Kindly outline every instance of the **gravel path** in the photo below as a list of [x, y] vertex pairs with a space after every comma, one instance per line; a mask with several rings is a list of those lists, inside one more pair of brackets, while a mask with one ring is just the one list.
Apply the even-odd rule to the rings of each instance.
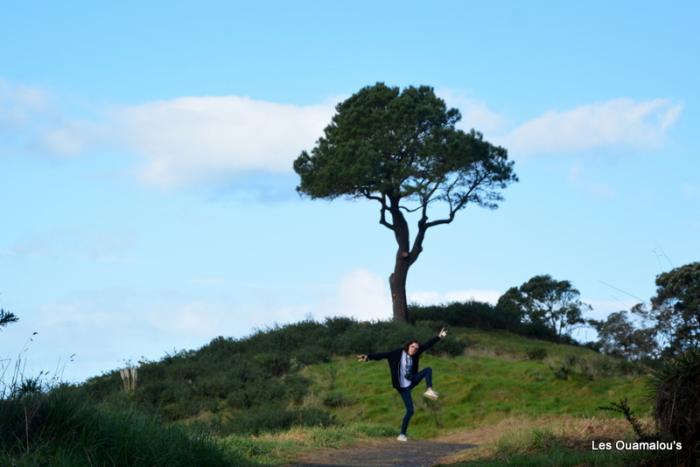
[[476, 445], [451, 443], [445, 443], [417, 440], [410, 440], [405, 443], [393, 441], [367, 445], [359, 444], [349, 448], [318, 451], [308, 454], [292, 467], [350, 466], [379, 467], [399, 466], [404, 467], [429, 467], [434, 465], [442, 458], [462, 450], [474, 447]]

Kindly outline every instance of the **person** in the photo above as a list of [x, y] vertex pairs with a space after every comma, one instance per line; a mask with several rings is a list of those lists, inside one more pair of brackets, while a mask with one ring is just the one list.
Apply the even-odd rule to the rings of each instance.
[[378, 360], [387, 359], [392, 379], [392, 385], [400, 394], [405, 406], [406, 410], [402, 423], [400, 433], [396, 440], [403, 442], [407, 441], [406, 435], [409, 422], [414, 412], [411, 390], [425, 378], [427, 388], [422, 396], [434, 400], [438, 399], [439, 395], [432, 387], [432, 369], [428, 367], [419, 371], [419, 360], [421, 354], [446, 337], [447, 333], [446, 329], [442, 328], [438, 335], [422, 344], [415, 340], [410, 341], [400, 348], [387, 352], [357, 355], [358, 361], [365, 362], [372, 360]]

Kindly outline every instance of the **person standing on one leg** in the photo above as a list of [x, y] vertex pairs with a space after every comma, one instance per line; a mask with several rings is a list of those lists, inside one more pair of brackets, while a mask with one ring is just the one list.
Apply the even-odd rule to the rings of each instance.
[[423, 344], [414, 340], [407, 343], [401, 348], [386, 352], [358, 355], [358, 361], [365, 362], [369, 360], [376, 360], [387, 359], [390, 369], [393, 387], [399, 392], [405, 405], [406, 411], [397, 440], [402, 441], [407, 441], [406, 434], [409, 422], [414, 412], [411, 390], [425, 378], [427, 389], [423, 396], [435, 400], [440, 396], [432, 388], [432, 369], [429, 367], [419, 371], [419, 359], [421, 354], [447, 335], [445, 327], [437, 335]]

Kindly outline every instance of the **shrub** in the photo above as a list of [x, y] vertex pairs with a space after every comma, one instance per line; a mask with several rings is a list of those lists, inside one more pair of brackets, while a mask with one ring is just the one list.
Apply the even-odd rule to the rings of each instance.
[[[177, 352], [167, 355], [160, 362], [139, 362], [139, 384], [132, 393], [122, 392], [118, 370], [90, 380], [84, 385], [85, 393], [93, 400], [115, 402], [125, 407], [135, 403], [141, 411], [157, 413], [169, 422], [196, 417], [201, 414], [242, 413], [268, 405], [271, 401], [283, 408], [299, 405], [307, 394], [309, 383], [298, 372], [306, 365], [330, 361], [333, 355], [349, 355], [382, 351], [401, 346], [410, 339], [426, 340], [434, 336], [440, 327], [440, 323], [423, 321], [414, 326], [393, 322], [359, 322], [346, 318], [329, 318], [323, 323], [308, 321], [261, 330], [243, 339], [216, 338], [199, 350]], [[236, 430], [265, 429], [265, 420], [270, 421], [269, 430], [288, 423], [282, 414], [256, 417], [245, 415]], [[430, 351], [450, 355], [461, 355], [465, 345], [449, 335], [446, 340]]]
[[436, 353], [440, 355], [457, 356], [463, 355], [466, 345], [465, 343], [449, 336], [444, 339], [438, 344], [434, 348]]
[[532, 348], [528, 349], [526, 353], [528, 358], [531, 360], [542, 360], [546, 358], [548, 354], [546, 348], [540, 347], [534, 347], [536, 348]]
[[169, 466], [209, 465], [213, 466], [248, 465], [245, 460], [232, 454], [228, 454], [205, 437], [188, 433], [184, 429], [172, 426], [164, 427], [157, 419], [129, 410], [109, 408], [95, 404], [86, 399], [82, 393], [70, 387], [59, 387], [47, 393], [37, 392], [12, 399], [0, 400], [0, 460], [9, 461], [6, 465], [134, 465]]
[[323, 405], [330, 408], [334, 408], [347, 406], [351, 405], [355, 402], [344, 393], [340, 391], [334, 391], [327, 393], [323, 400]]
[[683, 458], [684, 465], [693, 465], [700, 457], [700, 350], [696, 349], [688, 351], [678, 358], [667, 362], [665, 366], [655, 372], [653, 377], [652, 384], [655, 396], [655, 405], [654, 414], [660, 432], [683, 444]]

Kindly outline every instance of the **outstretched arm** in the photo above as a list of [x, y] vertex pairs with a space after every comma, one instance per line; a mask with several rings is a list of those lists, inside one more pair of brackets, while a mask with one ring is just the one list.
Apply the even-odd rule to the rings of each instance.
[[439, 341], [445, 338], [447, 334], [446, 328], [442, 328], [440, 332], [434, 337], [430, 339], [419, 347], [419, 352], [421, 353], [429, 349], [433, 346]]
[[365, 354], [357, 355], [357, 358], [359, 362], [366, 362], [370, 360], [379, 360], [388, 358], [389, 356], [392, 352], [391, 351], [389, 352], [382, 352], [369, 354]]

